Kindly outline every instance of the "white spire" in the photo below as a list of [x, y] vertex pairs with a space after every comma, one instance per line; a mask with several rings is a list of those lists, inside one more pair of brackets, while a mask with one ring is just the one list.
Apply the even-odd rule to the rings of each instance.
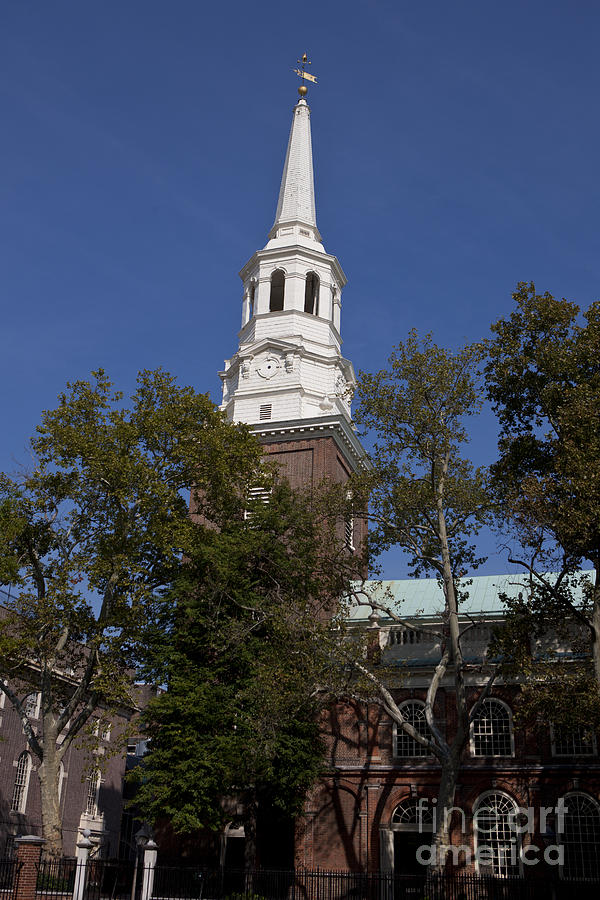
[[283, 432], [340, 425], [350, 444], [356, 441], [351, 427], [350, 394], [355, 378], [351, 363], [342, 356], [340, 331], [341, 297], [346, 279], [338, 260], [324, 250], [316, 223], [309, 107], [302, 96], [294, 109], [275, 221], [266, 246], [255, 253], [240, 272], [243, 285], [242, 322], [238, 349], [220, 374], [223, 382], [223, 399], [221, 407], [233, 421], [244, 422], [257, 429], [283, 428]]
[[307, 225], [316, 232], [315, 237], [319, 239], [316, 222], [312, 151], [310, 120], [310, 108], [302, 97], [294, 108], [292, 122], [274, 224], [269, 237], [275, 237], [280, 225], [296, 223]]

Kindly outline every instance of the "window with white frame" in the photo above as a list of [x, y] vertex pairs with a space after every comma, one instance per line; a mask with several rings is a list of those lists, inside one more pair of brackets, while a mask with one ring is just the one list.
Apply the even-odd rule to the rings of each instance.
[[58, 786], [58, 797], [60, 802], [62, 797], [64, 782], [66, 778], [66, 773], [63, 762], [60, 763]]
[[551, 725], [551, 734], [552, 756], [592, 756], [596, 754], [596, 740], [593, 732], [580, 726], [571, 728], [563, 726]]
[[509, 708], [501, 701], [491, 698], [484, 700], [471, 726], [471, 750], [473, 756], [484, 757], [514, 756], [514, 738], [512, 724], [512, 716]]
[[574, 792], [563, 796], [564, 810], [562, 821], [562, 832], [560, 828], [560, 819], [558, 815], [555, 824], [557, 832], [557, 840], [564, 849], [564, 862], [561, 868], [561, 878], [598, 878], [600, 874], [600, 808], [595, 799], [583, 793]]
[[420, 797], [410, 797], [400, 802], [393, 812], [391, 819], [391, 823], [392, 829], [408, 830], [431, 831], [433, 828], [433, 806], [431, 802], [428, 798]]
[[517, 805], [511, 797], [500, 791], [491, 791], [480, 796], [476, 802], [474, 810], [474, 834], [477, 866], [479, 873], [498, 877], [517, 876], [521, 874], [519, 835], [516, 827]]
[[37, 692], [33, 692], [26, 697], [23, 703], [23, 708], [25, 713], [28, 718], [37, 718], [39, 714], [39, 702], [40, 696]]
[[[410, 735], [398, 724], [394, 722], [394, 756], [403, 758], [425, 756], [429, 755], [429, 749]], [[400, 706], [400, 711], [404, 719], [421, 735], [425, 737], [429, 737], [429, 730], [426, 720], [424, 703], [415, 700], [407, 701]]]
[[85, 814], [92, 817], [98, 816], [98, 799], [100, 786], [101, 774], [99, 770], [95, 770], [90, 773], [86, 779], [86, 789], [85, 810]]
[[95, 719], [93, 726], [93, 733], [95, 737], [100, 737], [104, 741], [110, 741], [110, 723], [107, 722], [100, 719]]
[[17, 761], [15, 779], [11, 804], [11, 810], [20, 813], [24, 813], [26, 808], [27, 798], [31, 768], [31, 758], [29, 752], [25, 751], [20, 754]]

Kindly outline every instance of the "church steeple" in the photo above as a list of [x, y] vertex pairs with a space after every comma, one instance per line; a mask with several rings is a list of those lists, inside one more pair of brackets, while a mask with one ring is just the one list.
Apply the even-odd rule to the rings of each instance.
[[294, 110], [281, 183], [274, 225], [269, 235], [272, 238], [276, 237], [280, 229], [291, 226], [304, 226], [316, 240], [321, 241], [317, 227], [315, 201], [311, 133], [310, 120], [310, 109], [305, 99], [301, 97]]
[[294, 108], [274, 224], [265, 247], [255, 253], [239, 273], [244, 286], [239, 348], [220, 374], [223, 385], [222, 408], [230, 419], [247, 423], [260, 435], [278, 441], [297, 440], [300, 433], [318, 431], [323, 438], [327, 434], [356, 461], [362, 458], [363, 452], [351, 426], [350, 397], [355, 380], [352, 364], [342, 356], [340, 331], [341, 297], [346, 279], [338, 260], [325, 252], [316, 223], [310, 116], [310, 110], [300, 88], [301, 98]]

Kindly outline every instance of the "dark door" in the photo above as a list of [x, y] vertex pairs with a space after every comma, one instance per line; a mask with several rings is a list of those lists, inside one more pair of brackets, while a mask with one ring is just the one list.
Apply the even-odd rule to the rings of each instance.
[[417, 861], [416, 854], [418, 848], [423, 845], [429, 845], [431, 842], [431, 835], [415, 832], [394, 832], [394, 874], [407, 876], [420, 875], [426, 875], [426, 867], [422, 865]]

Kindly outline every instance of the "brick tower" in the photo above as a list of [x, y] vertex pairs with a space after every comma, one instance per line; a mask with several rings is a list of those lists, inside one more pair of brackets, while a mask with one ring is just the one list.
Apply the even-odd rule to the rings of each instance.
[[325, 477], [344, 482], [360, 464], [365, 454], [351, 424], [349, 390], [356, 384], [352, 364], [342, 356], [340, 331], [341, 295], [347, 280], [336, 257], [326, 253], [316, 221], [310, 118], [310, 109], [300, 88], [301, 98], [294, 108], [275, 219], [265, 247], [255, 253], [239, 273], [243, 283], [242, 323], [238, 349], [220, 374], [223, 385], [222, 408], [231, 420], [247, 423], [259, 437], [268, 455], [279, 462], [292, 487], [311, 486]]

